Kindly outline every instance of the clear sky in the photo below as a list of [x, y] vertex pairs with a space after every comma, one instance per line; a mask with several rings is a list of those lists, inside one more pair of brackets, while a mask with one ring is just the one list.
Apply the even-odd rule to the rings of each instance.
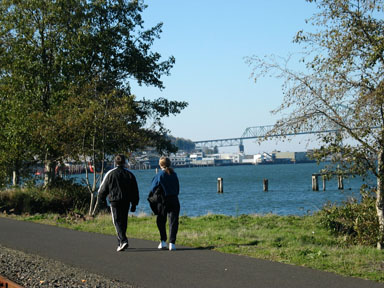
[[[146, 0], [148, 7], [143, 14], [146, 28], [160, 22], [164, 22], [162, 37], [156, 41], [153, 48], [165, 58], [172, 55], [177, 59], [170, 76], [162, 78], [166, 88], [161, 91], [157, 88], [133, 86], [133, 93], [139, 98], [152, 99], [162, 97], [172, 100], [189, 102], [189, 106], [178, 115], [164, 120], [166, 126], [174, 137], [182, 137], [193, 141], [240, 137], [247, 127], [267, 125], [271, 125], [279, 118], [269, 112], [279, 106], [282, 100], [281, 81], [267, 77], [255, 83], [250, 77], [251, 69], [245, 62], [244, 57], [255, 55], [262, 57], [271, 54], [283, 56], [300, 51], [301, 47], [291, 42], [298, 31], [312, 29], [304, 22], [316, 12], [315, 5], [302, 0], [174, 0]], [[302, 137], [294, 139], [290, 144], [273, 141], [260, 146], [253, 141], [245, 142], [245, 153], [255, 153], [277, 149], [283, 151], [303, 151], [317, 145], [313, 142], [309, 146], [302, 144]], [[234, 150], [223, 148], [220, 152], [228, 152]]]

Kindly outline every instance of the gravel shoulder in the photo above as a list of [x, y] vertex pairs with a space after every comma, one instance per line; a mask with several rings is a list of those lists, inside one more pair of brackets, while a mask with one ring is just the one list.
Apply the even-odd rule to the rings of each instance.
[[42, 257], [37, 255], [29, 254], [16, 250], [10, 249], [1, 245], [0, 246], [0, 275], [24, 287], [53, 287], [94, 288], [98, 287], [103, 288], [130, 288], [135, 287], [117, 280], [113, 280], [96, 274], [90, 273], [84, 270], [66, 265], [58, 261]]

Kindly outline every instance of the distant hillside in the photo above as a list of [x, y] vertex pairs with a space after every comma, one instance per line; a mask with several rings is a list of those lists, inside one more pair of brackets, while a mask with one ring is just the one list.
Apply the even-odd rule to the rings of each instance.
[[191, 152], [195, 149], [195, 145], [193, 141], [188, 139], [181, 138], [172, 136], [169, 136], [170, 139], [173, 145], [174, 144], [177, 148], [178, 146], [179, 151], [183, 150], [181, 151]]

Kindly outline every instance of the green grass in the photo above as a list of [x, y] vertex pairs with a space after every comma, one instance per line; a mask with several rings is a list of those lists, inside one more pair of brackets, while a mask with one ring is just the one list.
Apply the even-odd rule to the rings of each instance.
[[[208, 215], [199, 217], [180, 217], [180, 223], [177, 244], [192, 247], [197, 247], [275, 261], [304, 266], [336, 273], [341, 275], [350, 276], [384, 282], [384, 252], [372, 247], [351, 245], [347, 245], [344, 240], [333, 235], [319, 224], [319, 216], [285, 216], [267, 215], [263, 216], [251, 215], [243, 215], [235, 217], [219, 215]], [[60, 226], [78, 230], [115, 235], [115, 230], [112, 224], [110, 215], [100, 215], [93, 219], [84, 219], [68, 216], [63, 218], [53, 214], [43, 214], [31, 216], [11, 216], [24, 220]], [[158, 241], [159, 237], [155, 218], [150, 216], [129, 217], [128, 229], [127, 233], [129, 238], [137, 238]]]

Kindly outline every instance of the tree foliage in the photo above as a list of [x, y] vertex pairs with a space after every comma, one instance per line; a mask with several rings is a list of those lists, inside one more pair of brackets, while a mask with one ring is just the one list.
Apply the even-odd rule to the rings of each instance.
[[[159, 151], [169, 150], [174, 151], [175, 147], [166, 138], [167, 131], [162, 122], [162, 118], [180, 112], [188, 103], [164, 99], [148, 100], [139, 100], [132, 94], [130, 82], [135, 81], [140, 85], [148, 85], [163, 89], [162, 77], [168, 75], [175, 62], [173, 57], [163, 60], [160, 54], [152, 51], [153, 42], [160, 37], [162, 22], [146, 30], [141, 15], [146, 7], [142, 1], [112, 0], [90, 1], [84, 0], [32, 1], [2, 0], [0, 6], [0, 92], [2, 129], [0, 133], [0, 166], [7, 161], [24, 165], [32, 158], [44, 162], [47, 168], [47, 183], [53, 179], [56, 164], [67, 160], [104, 161], [106, 154], [129, 152], [147, 146], [157, 147]], [[19, 169], [15, 163], [13, 169]]]
[[326, 144], [314, 154], [320, 159], [330, 155], [340, 155], [333, 160], [342, 166], [334, 166], [340, 174], [342, 168], [349, 170], [343, 172], [365, 175], [369, 172], [377, 176], [376, 205], [380, 232], [377, 240], [379, 248], [384, 246], [384, 111], [384, 38], [383, 1], [359, 0], [306, 0], [317, 6], [319, 12], [307, 21], [313, 25], [313, 31], [307, 33], [299, 31], [293, 41], [304, 46], [304, 55], [299, 62], [303, 64], [303, 69], [291, 69], [289, 65], [292, 58], [285, 59], [272, 56], [268, 58], [252, 57], [248, 58], [249, 63], [253, 65], [255, 80], [267, 74], [283, 79], [284, 101], [273, 113], [286, 113], [277, 123], [271, 133], [293, 133], [305, 130], [325, 131], [332, 130], [338, 132], [318, 135]]

